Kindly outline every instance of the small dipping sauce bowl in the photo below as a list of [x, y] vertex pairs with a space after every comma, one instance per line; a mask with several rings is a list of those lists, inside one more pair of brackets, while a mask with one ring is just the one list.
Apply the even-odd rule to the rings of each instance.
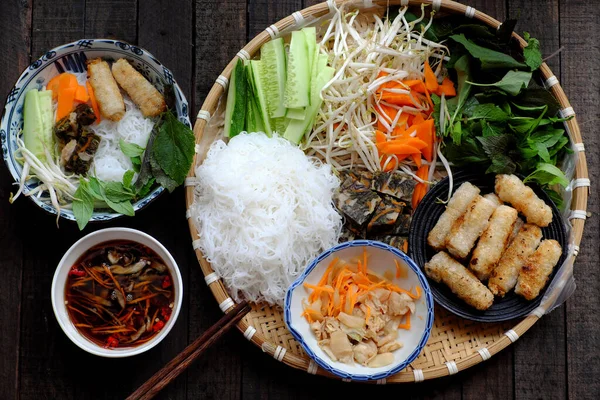
[[[179, 269], [174, 259], [162, 244], [148, 234], [137, 230], [126, 228], [107, 228], [90, 233], [79, 240], [66, 252], [59, 263], [54, 275], [51, 290], [51, 299], [54, 312], [60, 326], [70, 340], [80, 348], [94, 355], [111, 358], [119, 358], [133, 356], [144, 352], [154, 347], [165, 338], [174, 325], [180, 312], [183, 294], [183, 284]], [[141, 344], [128, 347], [105, 348], [94, 342], [83, 335], [74, 324], [69, 315], [66, 302], [65, 288], [71, 267], [91, 248], [103, 243], [113, 241], [130, 241], [138, 243], [151, 249], [161, 258], [168, 269], [172, 278], [174, 297], [172, 312], [168, 320], [158, 334], [151, 339]]]

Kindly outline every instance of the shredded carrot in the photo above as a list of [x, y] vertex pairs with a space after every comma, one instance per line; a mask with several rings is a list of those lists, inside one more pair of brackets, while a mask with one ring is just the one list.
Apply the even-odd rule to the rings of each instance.
[[402, 329], [409, 330], [411, 326], [410, 311], [406, 314], [406, 320], [403, 324], [399, 324], [397, 328]]
[[[303, 283], [304, 287], [311, 291], [308, 297], [309, 302], [304, 304], [301, 315], [310, 323], [321, 320], [326, 317], [336, 317], [342, 312], [352, 315], [355, 309], [359, 308], [365, 311], [365, 321], [368, 322], [372, 314], [372, 309], [362, 302], [371, 295], [367, 294], [379, 288], [400, 293], [405, 293], [413, 299], [418, 299], [421, 295], [420, 288], [416, 287], [416, 294], [399, 287], [392, 282], [395, 274], [386, 274], [382, 277], [369, 270], [368, 265], [368, 255], [366, 247], [363, 247], [362, 255], [351, 264], [341, 263], [336, 258], [330, 263], [317, 284]], [[405, 272], [396, 260], [396, 278], [402, 277]], [[320, 306], [315, 306], [315, 302], [320, 299]]]

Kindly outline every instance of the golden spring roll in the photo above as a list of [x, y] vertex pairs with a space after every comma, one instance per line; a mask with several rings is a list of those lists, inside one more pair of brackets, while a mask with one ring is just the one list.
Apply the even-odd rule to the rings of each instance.
[[478, 195], [480, 191], [477, 187], [468, 182], [464, 182], [454, 193], [447, 205], [446, 209], [439, 219], [433, 229], [429, 232], [427, 240], [429, 245], [438, 251], [444, 247], [446, 238], [453, 224], [467, 209], [467, 208]]
[[508, 244], [510, 245], [516, 237], [520, 230], [524, 225], [525, 224], [523, 220], [522, 219], [518, 217], [513, 227], [513, 230], [510, 235]]
[[491, 201], [497, 206], [499, 206], [503, 204], [502, 200], [494, 193], [487, 193], [489, 194], [485, 194], [483, 197]]
[[87, 65], [88, 77], [89, 82], [92, 87], [102, 117], [113, 121], [117, 121], [121, 120], [125, 113], [125, 107], [123, 98], [107, 62], [97, 58], [92, 60], [88, 61]]
[[145, 117], [152, 117], [157, 116], [166, 110], [166, 104], [164, 98], [158, 90], [141, 74], [134, 68], [130, 64], [126, 59], [120, 59], [112, 65], [112, 73], [117, 82], [129, 96], [132, 100], [140, 109], [142, 113]]
[[464, 214], [455, 221], [446, 240], [446, 247], [452, 256], [461, 259], [466, 258], [477, 240], [486, 228], [489, 220], [492, 214], [497, 207], [493, 202], [480, 196], [478, 196], [469, 206], [465, 214]]
[[562, 249], [559, 243], [555, 240], [543, 240], [535, 252], [528, 257], [519, 274], [518, 280], [515, 289], [515, 293], [523, 297], [528, 300], [532, 300], [538, 296], [540, 291], [545, 287], [549, 276], [558, 262], [562, 253]]
[[520, 272], [527, 259], [537, 248], [542, 238], [541, 228], [536, 225], [530, 224], [524, 224], [520, 229], [516, 236], [502, 256], [497, 266], [492, 272], [488, 284], [489, 288], [493, 294], [502, 297], [515, 287]]
[[496, 175], [495, 190], [502, 201], [509, 203], [526, 217], [528, 223], [532, 223], [542, 227], [547, 227], [552, 221], [552, 210], [546, 203], [537, 196], [531, 188], [527, 186], [515, 175]]
[[513, 208], [505, 205], [501, 205], [496, 208], [491, 217], [487, 227], [481, 236], [470, 260], [469, 267], [480, 280], [485, 281], [488, 279], [490, 274], [500, 259], [507, 245], [515, 223], [519, 213]]
[[442, 251], [433, 256], [431, 260], [425, 264], [425, 272], [427, 276], [437, 282], [441, 282], [448, 286], [452, 292], [468, 304], [479, 310], [486, 310], [492, 305], [494, 297], [490, 291], [465, 267], [446, 253]]

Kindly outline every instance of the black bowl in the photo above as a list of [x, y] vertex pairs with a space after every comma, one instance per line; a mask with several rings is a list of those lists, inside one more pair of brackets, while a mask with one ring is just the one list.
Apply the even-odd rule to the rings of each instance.
[[[465, 303], [450, 291], [448, 287], [442, 283], [437, 283], [430, 278], [429, 282], [434, 299], [440, 305], [458, 316], [475, 321], [486, 322], [499, 322], [525, 316], [538, 307], [548, 286], [548, 284], [534, 300], [529, 301], [517, 295], [512, 291], [506, 294], [504, 298], [495, 298], [493, 305], [485, 311], [479, 311]], [[438, 199], [447, 199], [449, 186], [449, 179], [445, 178], [429, 190], [414, 213], [410, 227], [409, 240], [409, 255], [421, 269], [437, 252], [427, 245], [427, 235], [434, 226], [445, 209], [445, 205], [438, 201]], [[553, 221], [548, 227], [542, 228], [543, 239], [556, 239], [562, 247], [563, 252], [558, 264], [560, 266], [563, 262], [567, 254], [566, 237], [566, 229], [559, 211], [548, 195], [538, 187], [531, 185], [534, 192], [552, 208], [553, 216]], [[495, 175], [491, 174], [486, 175], [466, 170], [460, 170], [453, 174], [454, 190], [467, 181], [480, 188], [482, 194], [494, 192]], [[556, 266], [548, 281], [552, 280], [558, 269]]]

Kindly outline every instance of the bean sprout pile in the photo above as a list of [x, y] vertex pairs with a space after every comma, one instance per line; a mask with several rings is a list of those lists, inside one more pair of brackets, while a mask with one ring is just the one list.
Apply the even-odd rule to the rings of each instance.
[[[427, 40], [423, 36], [432, 23], [433, 15], [427, 18], [423, 7], [420, 17], [409, 23], [406, 18], [407, 6], [401, 9], [394, 19], [362, 14], [357, 10], [348, 10], [348, 5], [342, 4], [335, 11], [320, 43], [320, 52], [329, 56], [329, 63], [337, 72], [323, 90], [321, 94], [324, 101], [312, 131], [307, 133], [304, 148], [308, 155], [317, 156], [339, 171], [362, 166], [372, 172], [381, 170], [381, 160], [375, 142], [375, 132], [379, 113], [382, 117], [380, 122], [390, 134], [395, 127], [401, 114], [429, 111], [429, 105], [425, 104], [420, 107], [398, 106], [376, 99], [374, 94], [382, 84], [393, 81], [400, 83], [405, 79], [421, 79], [423, 75], [423, 65], [428, 58], [440, 60], [432, 66], [438, 77], [442, 71], [442, 60], [447, 59], [448, 51], [444, 45]], [[421, 181], [413, 172], [414, 168], [412, 161], [405, 160], [397, 164], [399, 168]], [[400, 110], [394, 119], [388, 118], [380, 104]], [[382, 90], [410, 95], [411, 91], [407, 89], [391, 88]], [[430, 19], [419, 33], [414, 26], [426, 20]]]

